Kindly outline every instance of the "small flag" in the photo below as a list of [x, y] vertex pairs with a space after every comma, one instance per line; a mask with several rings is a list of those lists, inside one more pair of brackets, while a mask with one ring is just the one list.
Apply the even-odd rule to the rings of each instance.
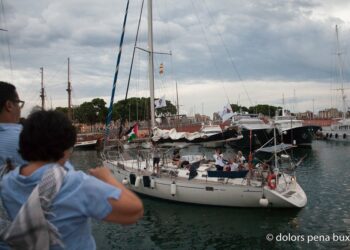
[[229, 119], [233, 116], [233, 112], [230, 104], [228, 104], [225, 106], [224, 107], [222, 112], [219, 112], [219, 114], [223, 121], [224, 122]]
[[166, 107], [166, 103], [165, 96], [161, 97], [160, 99], [156, 100], [155, 101], [155, 107], [156, 109], [164, 107]]
[[128, 132], [128, 142], [132, 141], [133, 139], [137, 138], [138, 130], [138, 124], [136, 123], [133, 127], [131, 131], [130, 132], [129, 134]]

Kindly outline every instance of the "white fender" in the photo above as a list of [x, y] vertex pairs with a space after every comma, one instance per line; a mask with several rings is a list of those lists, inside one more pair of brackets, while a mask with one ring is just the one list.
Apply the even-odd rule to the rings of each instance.
[[176, 185], [174, 181], [171, 185], [171, 195], [174, 196], [175, 196], [176, 192]]
[[140, 186], [141, 178], [140, 176], [137, 176], [135, 182], [135, 187], [139, 187]]
[[269, 203], [268, 199], [267, 199], [264, 197], [262, 197], [259, 201], [260, 206], [265, 207], [267, 207]]
[[129, 182], [127, 178], [125, 177], [122, 181], [123, 186], [124, 185], [127, 185]]
[[155, 187], [155, 182], [154, 178], [152, 178], [150, 184], [151, 188], [154, 189]]

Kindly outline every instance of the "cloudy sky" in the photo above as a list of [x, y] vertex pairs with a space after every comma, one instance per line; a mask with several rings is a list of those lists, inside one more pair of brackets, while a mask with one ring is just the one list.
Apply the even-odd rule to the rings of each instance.
[[[248, 106], [259, 104], [281, 105], [284, 95], [285, 107], [294, 111], [319, 110], [333, 106], [340, 108], [339, 86], [337, 49], [335, 25], [339, 26], [340, 49], [344, 72], [344, 85], [349, 88], [350, 2], [345, 0], [305, 0], [283, 1], [277, 0], [255, 1], [233, 0], [191, 0], [187, 1], [157, 0], [153, 4], [154, 34], [154, 51], [165, 53], [155, 55], [155, 97], [164, 97], [175, 104], [177, 83], [181, 111], [190, 114], [203, 112], [208, 115], [219, 110], [228, 102]], [[67, 106], [67, 57], [71, 62], [71, 80], [73, 87], [73, 104], [77, 105], [97, 97], [105, 99], [109, 103], [123, 21], [127, 1], [115, 0], [94, 1], [90, 0], [38, 0], [34, 1], [12, 0], [1, 0], [0, 28], [8, 31], [0, 31], [0, 68], [1, 80], [13, 82], [17, 87], [21, 98], [26, 101], [24, 114], [28, 113], [33, 106], [40, 105], [40, 67], [44, 67], [44, 81], [47, 107]], [[133, 0], [130, 5], [115, 102], [125, 97], [127, 81], [142, 0]], [[131, 82], [129, 96], [149, 96], [147, 76], [147, 53], [137, 48]], [[145, 1], [139, 38], [138, 47], [147, 49], [147, 10]], [[164, 74], [159, 74], [159, 63], [164, 63]]]

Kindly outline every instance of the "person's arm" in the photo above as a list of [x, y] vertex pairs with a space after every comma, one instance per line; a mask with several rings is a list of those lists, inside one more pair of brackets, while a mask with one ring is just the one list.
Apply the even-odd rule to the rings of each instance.
[[121, 194], [118, 200], [111, 198], [108, 200], [111, 206], [112, 206], [112, 210], [103, 220], [114, 223], [126, 224], [130, 224], [134, 223], [143, 216], [143, 211], [144, 211], [142, 202], [133, 192], [129, 190], [122, 184], [117, 181], [114, 177], [109, 169], [105, 167], [98, 167], [100, 168], [90, 169], [89, 171], [91, 175], [97, 178], [102, 181], [114, 186], [121, 190]]

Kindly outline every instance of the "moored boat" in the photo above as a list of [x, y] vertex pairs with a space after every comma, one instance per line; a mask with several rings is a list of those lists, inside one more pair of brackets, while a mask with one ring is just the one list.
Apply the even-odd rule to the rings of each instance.
[[162, 154], [159, 174], [153, 174], [158, 171], [152, 167], [149, 151], [134, 151], [134, 155], [130, 155], [131, 151], [120, 153], [107, 153], [104, 161], [104, 165], [112, 169], [115, 177], [129, 188], [138, 193], [158, 198], [179, 202], [192, 203], [204, 205], [226, 206], [239, 207], [289, 207], [300, 208], [305, 206], [308, 201], [304, 192], [297, 182], [294, 174], [288, 174], [282, 171], [275, 169], [274, 173], [267, 169], [257, 167], [251, 170], [246, 170], [228, 172], [216, 170], [214, 163], [203, 159], [188, 163], [188, 168], [182, 167], [173, 162], [171, 158], [166, 153]]
[[102, 139], [102, 134], [98, 133], [86, 133], [84, 134], [78, 134], [77, 136], [77, 140], [74, 146], [74, 148], [79, 149], [95, 149]]
[[297, 120], [296, 117], [290, 115], [286, 115], [282, 109], [282, 116], [275, 116], [274, 122], [279, 130], [284, 143], [296, 145], [301, 146], [311, 147], [311, 144], [316, 133], [321, 127], [319, 126], [314, 126], [308, 125], [304, 126], [302, 120]]
[[[226, 171], [218, 170], [214, 162], [197, 155], [184, 155], [178, 159], [170, 149], [161, 151], [156, 144], [149, 150], [136, 149], [111, 151], [106, 148], [103, 152], [103, 165], [111, 169], [115, 177], [130, 189], [138, 193], [158, 198], [179, 202], [192, 203], [204, 205], [239, 207], [282, 207], [303, 208], [307, 202], [307, 198], [303, 190], [296, 181], [295, 170], [295, 165], [291, 164], [288, 168], [279, 170], [277, 158], [274, 165], [261, 164], [253, 166], [251, 158], [249, 162], [241, 165], [235, 171], [234, 162], [225, 163], [231, 166], [225, 166]], [[152, 1], [148, 0], [149, 58], [150, 93], [151, 127], [154, 128], [154, 107], [153, 48], [152, 13]], [[227, 132], [236, 133], [236, 131], [225, 130], [225, 131], [208, 136], [194, 138], [191, 142], [199, 143], [227, 139], [237, 137], [221, 137]], [[173, 139], [168, 133], [155, 141], [160, 142], [161, 139], [181, 140], [189, 140], [185, 136], [180, 138], [177, 133]], [[112, 97], [109, 113], [111, 115], [113, 100]], [[153, 131], [153, 139], [155, 134]]]

